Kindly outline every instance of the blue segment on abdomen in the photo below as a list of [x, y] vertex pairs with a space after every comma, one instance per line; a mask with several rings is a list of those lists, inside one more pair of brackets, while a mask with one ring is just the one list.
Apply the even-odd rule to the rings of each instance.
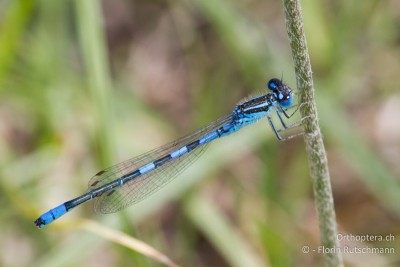
[[67, 212], [66, 208], [64, 204], [62, 204], [50, 210], [39, 217], [36, 222], [36, 225], [41, 228], [48, 224], [49, 224], [66, 213]]
[[187, 153], [188, 151], [187, 147], [185, 146], [178, 149], [179, 150], [174, 151], [170, 154], [172, 159], [179, 157]]
[[150, 163], [140, 168], [139, 169], [140, 173], [143, 174], [144, 174], [154, 169], [155, 169], [155, 167], [154, 163]]
[[200, 145], [201, 144], [204, 144], [209, 142], [219, 137], [217, 132], [215, 131], [213, 132], [212, 132], [206, 135], [199, 140]]

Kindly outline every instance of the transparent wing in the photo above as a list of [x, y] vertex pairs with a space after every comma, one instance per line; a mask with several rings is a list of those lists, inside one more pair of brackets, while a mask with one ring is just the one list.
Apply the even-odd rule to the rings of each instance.
[[[162, 165], [153, 171], [137, 177], [120, 187], [116, 188], [112, 191], [103, 194], [95, 200], [95, 211], [99, 213], [112, 213], [118, 211], [138, 202], [158, 190], [177, 176], [181, 172], [198, 158], [207, 146], [207, 144], [197, 147], [189, 153], [183, 155]], [[231, 114], [217, 120], [211, 123], [197, 131], [177, 140], [139, 156], [120, 163], [101, 171], [90, 179], [88, 189], [89, 191], [100, 187], [125, 175], [133, 172], [143, 166], [167, 155], [179, 148], [199, 139], [206, 134], [216, 130], [232, 120]]]

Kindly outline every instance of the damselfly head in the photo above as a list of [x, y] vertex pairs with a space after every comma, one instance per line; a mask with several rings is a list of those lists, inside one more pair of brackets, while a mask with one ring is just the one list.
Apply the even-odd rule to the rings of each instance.
[[291, 106], [293, 102], [293, 93], [291, 89], [280, 80], [276, 78], [274, 78], [269, 81], [267, 85], [268, 87], [273, 93], [276, 99], [279, 103], [282, 106], [286, 108]]

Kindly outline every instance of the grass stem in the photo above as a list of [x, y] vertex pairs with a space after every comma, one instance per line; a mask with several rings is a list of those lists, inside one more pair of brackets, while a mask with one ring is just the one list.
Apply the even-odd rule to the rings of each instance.
[[[286, 24], [294, 61], [297, 83], [297, 87], [300, 92], [300, 103], [304, 103], [300, 108], [301, 116], [307, 118], [304, 123], [306, 133], [304, 137], [306, 145], [308, 158], [310, 163], [310, 170], [313, 184], [313, 188], [316, 207], [319, 219], [319, 224], [321, 235], [321, 244], [326, 248], [338, 248], [336, 219], [332, 192], [326, 154], [319, 125], [315, 100], [311, 66], [304, 29], [301, 9], [300, 0], [283, 0]], [[325, 266], [331, 267], [343, 266], [343, 261], [341, 253], [324, 253]]]

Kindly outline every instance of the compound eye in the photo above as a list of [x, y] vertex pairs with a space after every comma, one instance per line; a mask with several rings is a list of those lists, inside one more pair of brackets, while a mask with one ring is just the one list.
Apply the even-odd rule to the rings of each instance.
[[281, 82], [280, 80], [276, 79], [272, 79], [268, 82], [267, 87], [271, 90], [276, 90]]
[[276, 85], [273, 81], [270, 81], [268, 84], [268, 88], [272, 90], [276, 89], [277, 86]]
[[[289, 94], [291, 95], [286, 96], [285, 99], [278, 98], [280, 99], [280, 105], [284, 107], [290, 107], [292, 105], [293, 101], [294, 100], [293, 95]], [[281, 95], [282, 94], [278, 95], [281, 96]]]

